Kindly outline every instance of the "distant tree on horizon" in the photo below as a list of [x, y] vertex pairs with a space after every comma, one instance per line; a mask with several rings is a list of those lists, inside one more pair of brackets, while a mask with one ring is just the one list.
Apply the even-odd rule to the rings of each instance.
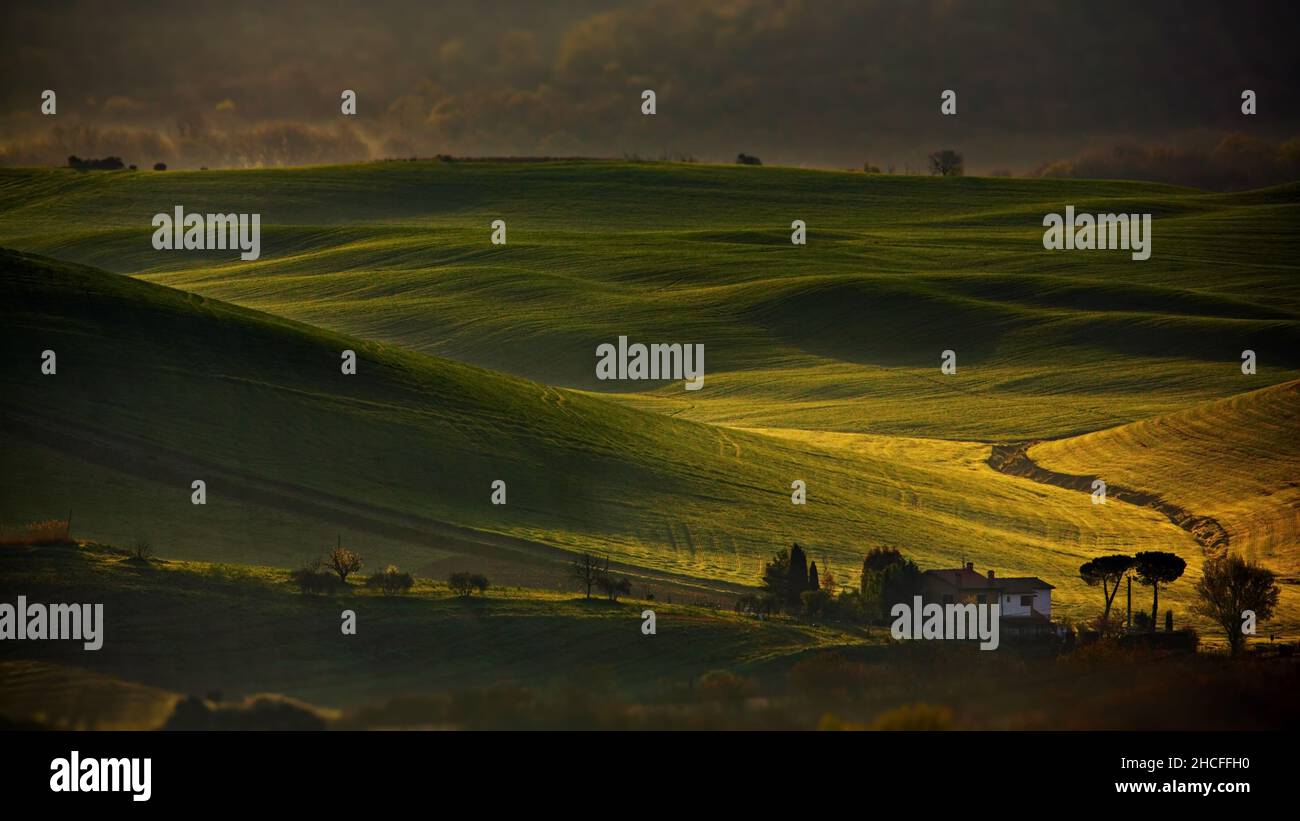
[[100, 159], [83, 159], [71, 154], [67, 161], [69, 167], [79, 171], [102, 170], [120, 170], [124, 168], [125, 164], [120, 157], [111, 156]]
[[944, 149], [931, 152], [928, 156], [929, 165], [932, 175], [949, 176], [962, 176], [964, 172], [964, 162], [961, 154], [951, 149]]

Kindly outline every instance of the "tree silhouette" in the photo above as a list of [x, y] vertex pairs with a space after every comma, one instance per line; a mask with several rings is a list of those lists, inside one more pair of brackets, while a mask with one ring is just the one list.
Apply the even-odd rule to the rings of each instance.
[[352, 550], [342, 547], [340, 538], [339, 545], [329, 553], [325, 561], [325, 565], [338, 576], [341, 582], [346, 582], [347, 576], [360, 570], [363, 564], [360, 556]]
[[928, 157], [931, 174], [943, 176], [962, 176], [964, 171], [963, 158], [961, 154], [951, 149], [944, 149], [931, 152]]
[[1136, 553], [1134, 567], [1140, 583], [1153, 587], [1153, 600], [1150, 621], [1151, 630], [1155, 628], [1158, 612], [1159, 585], [1171, 583], [1182, 576], [1187, 563], [1176, 554], [1159, 551], [1148, 551]]
[[1135, 561], [1132, 556], [1113, 554], [1092, 559], [1079, 567], [1080, 577], [1090, 586], [1102, 585], [1104, 600], [1103, 623], [1108, 623], [1113, 600], [1124, 577], [1133, 566]]
[[781, 602], [785, 602], [789, 599], [790, 563], [790, 554], [788, 550], [783, 549], [775, 553], [772, 560], [765, 564], [762, 579], [762, 584], [767, 593], [774, 599]]
[[808, 570], [806, 554], [796, 542], [792, 547], [790, 553], [789, 576], [789, 584], [787, 590], [787, 597], [793, 603], [797, 603], [801, 593], [809, 588]]
[[608, 558], [601, 559], [590, 553], [584, 552], [572, 564], [569, 569], [569, 577], [585, 590], [585, 598], [590, 600], [592, 589], [598, 582], [601, 577], [608, 572]]
[[1257, 621], [1263, 621], [1271, 617], [1278, 602], [1280, 591], [1272, 572], [1235, 554], [1228, 554], [1205, 563], [1201, 577], [1195, 588], [1199, 600], [1193, 606], [1193, 611], [1213, 621], [1224, 629], [1231, 651], [1236, 656], [1244, 646], [1245, 637], [1241, 629], [1244, 610], [1253, 610]]

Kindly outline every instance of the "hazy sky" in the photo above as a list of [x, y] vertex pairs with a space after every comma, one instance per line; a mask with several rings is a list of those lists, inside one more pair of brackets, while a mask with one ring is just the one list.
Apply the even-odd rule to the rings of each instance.
[[[1300, 28], [1300, 4], [1284, 2], [1060, 2], [809, 0], [641, 0], [543, 3], [538, 0], [339, 2], [50, 2], [5, 2], [0, 18], [0, 165], [56, 164], [68, 157], [113, 154], [143, 165], [161, 160], [176, 166], [288, 164], [417, 155], [693, 155], [703, 160], [729, 161], [741, 150], [773, 163], [830, 167], [920, 167], [931, 148], [952, 147], [964, 152], [969, 172], [1026, 171], [1059, 160], [1124, 165], [1162, 163], [1172, 169], [1208, 162], [1275, 162], [1277, 145], [1300, 133], [1296, 35]], [[338, 109], [343, 88], [359, 93], [358, 116], [345, 118]], [[649, 87], [658, 93], [658, 115], [640, 114], [640, 92]], [[47, 87], [58, 92], [58, 114], [40, 115], [40, 94]], [[1240, 114], [1240, 93], [1248, 87], [1258, 93], [1258, 115]], [[958, 115], [940, 116], [940, 92], [958, 91]], [[1213, 155], [1177, 153], [1214, 146], [1236, 132], [1235, 143]]]

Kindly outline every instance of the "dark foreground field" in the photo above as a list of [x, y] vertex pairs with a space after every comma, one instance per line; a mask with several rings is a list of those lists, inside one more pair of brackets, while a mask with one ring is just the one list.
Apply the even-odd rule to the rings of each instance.
[[[112, 547], [89, 544], [5, 548], [0, 553], [0, 592], [4, 601], [103, 601], [108, 625], [104, 649], [90, 653], [77, 642], [6, 642], [0, 649], [0, 717], [7, 726], [106, 728], [323, 728], [390, 727], [924, 729], [957, 728], [1104, 729], [1259, 729], [1295, 726], [1298, 714], [1290, 695], [1300, 683], [1300, 661], [1264, 654], [1236, 660], [1214, 653], [1127, 650], [1101, 644], [1081, 648], [1004, 646], [1000, 651], [890, 641], [884, 629], [779, 618], [761, 619], [728, 611], [656, 601], [586, 601], [572, 594], [510, 589], [458, 598], [443, 584], [420, 580], [410, 594], [386, 597], [357, 585], [337, 596], [304, 595], [277, 569], [136, 558]], [[357, 635], [341, 635], [339, 614], [350, 609], [358, 615]], [[649, 607], [657, 612], [657, 635], [641, 634], [641, 613]]]

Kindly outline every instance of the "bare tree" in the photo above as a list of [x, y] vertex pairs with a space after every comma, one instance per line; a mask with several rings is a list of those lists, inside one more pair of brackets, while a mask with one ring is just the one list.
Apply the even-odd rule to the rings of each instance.
[[945, 176], [962, 176], [964, 171], [962, 155], [950, 148], [931, 152], [928, 157], [931, 174]]
[[590, 599], [593, 586], [597, 585], [600, 579], [608, 573], [609, 562], [607, 557], [601, 558], [590, 553], [584, 552], [573, 562], [569, 569], [569, 578], [585, 589], [585, 598]]

